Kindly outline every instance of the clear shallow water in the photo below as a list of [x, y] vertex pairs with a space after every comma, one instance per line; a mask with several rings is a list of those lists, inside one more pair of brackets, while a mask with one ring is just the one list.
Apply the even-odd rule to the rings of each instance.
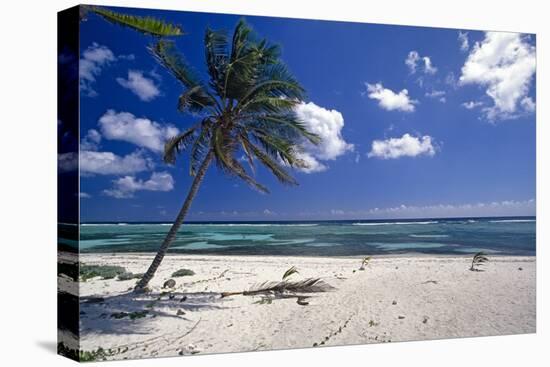
[[[170, 250], [175, 253], [248, 254], [326, 256], [345, 256], [369, 254], [402, 253], [462, 254], [483, 251], [494, 254], [513, 255], [535, 255], [535, 218], [468, 218], [452, 219], [360, 221], [281, 222], [227, 223], [200, 223], [184, 224]], [[80, 226], [80, 252], [155, 252], [169, 229], [169, 223], [88, 223]]]

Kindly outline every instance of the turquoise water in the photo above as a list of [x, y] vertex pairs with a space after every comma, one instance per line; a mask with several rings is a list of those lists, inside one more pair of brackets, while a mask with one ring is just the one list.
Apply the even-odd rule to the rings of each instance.
[[[461, 254], [482, 251], [493, 254], [522, 255], [535, 255], [536, 231], [536, 218], [517, 218], [470, 218], [417, 220], [349, 221], [288, 222], [218, 223], [195, 223], [183, 225], [170, 251], [184, 253], [243, 254], [295, 255], [318, 256], [344, 256], [366, 254], [399, 253], [430, 253]], [[170, 227], [168, 223], [89, 223], [80, 225], [80, 252], [155, 252]]]

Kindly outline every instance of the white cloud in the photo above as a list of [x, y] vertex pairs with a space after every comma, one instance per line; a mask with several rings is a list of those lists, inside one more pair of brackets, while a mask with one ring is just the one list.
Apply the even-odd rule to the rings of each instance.
[[415, 74], [418, 68], [419, 61], [423, 63], [422, 71], [426, 74], [434, 74], [437, 72], [437, 68], [433, 66], [432, 62], [429, 56], [425, 56], [421, 57], [418, 52], [413, 50], [414, 51], [410, 51], [406, 59], [405, 58], [405, 63], [409, 69], [411, 74]]
[[435, 90], [435, 89], [430, 92], [427, 92], [426, 91], [425, 96], [429, 98], [438, 99], [440, 102], [445, 103], [446, 101], [446, 96], [445, 98], [446, 92], [441, 90]]
[[304, 151], [299, 153], [299, 158], [303, 160], [309, 168], [300, 169], [307, 173], [319, 172], [327, 169], [328, 167], [320, 161], [325, 161], [334, 160], [349, 151], [353, 151], [354, 147], [353, 144], [347, 143], [342, 136], [342, 130], [344, 126], [344, 119], [342, 115], [339, 111], [326, 109], [317, 105], [312, 102], [306, 103], [302, 102], [295, 107], [296, 116], [303, 122], [309, 131], [318, 135], [321, 140], [320, 144], [314, 145], [308, 142], [303, 145]]
[[[391, 207], [375, 208], [360, 210], [333, 210], [322, 212], [307, 212], [299, 213], [301, 217], [326, 219], [330, 215], [345, 219], [356, 219], [360, 218], [365, 219], [403, 219], [459, 217], [518, 216], [534, 216], [536, 212], [536, 204], [534, 199], [527, 200], [507, 200], [488, 202], [481, 202], [450, 204], [446, 203], [429, 205], [408, 205], [402, 204]], [[471, 224], [475, 225], [475, 221]]]
[[152, 79], [147, 78], [143, 76], [143, 71], [129, 70], [127, 79], [120, 77], [116, 78], [117, 82], [123, 87], [130, 90], [135, 94], [143, 101], [150, 101], [161, 94], [157, 86]]
[[119, 178], [113, 181], [113, 188], [102, 191], [104, 194], [115, 198], [129, 198], [133, 197], [136, 191], [163, 191], [161, 192], [171, 191], [174, 187], [174, 181], [172, 176], [167, 172], [153, 172], [151, 176], [148, 180], [137, 179], [132, 176], [127, 176]]
[[411, 73], [414, 74], [416, 71], [418, 62], [420, 59], [420, 57], [417, 51], [410, 51], [405, 61], [405, 63], [408, 67]]
[[90, 198], [93, 197], [89, 194], [85, 192], [80, 192], [79, 194], [79, 198], [88, 199], [86, 198]]
[[459, 31], [458, 34], [458, 40], [460, 44], [460, 50], [464, 52], [468, 51], [469, 47], [469, 45], [468, 32], [463, 32]]
[[58, 168], [60, 172], [67, 172], [76, 171], [78, 168], [78, 154], [77, 154], [73, 152], [68, 152], [70, 153], [66, 153], [58, 154]]
[[536, 204], [534, 199], [521, 201], [511, 200], [458, 204], [442, 204], [419, 206], [414, 206], [402, 205], [394, 207], [377, 209], [376, 211], [371, 209], [369, 212], [378, 216], [404, 218], [435, 217], [458, 217], [481, 216], [514, 216], [535, 215]]
[[307, 152], [300, 152], [296, 154], [297, 158], [303, 161], [304, 167], [299, 168], [300, 171], [307, 173], [313, 173], [322, 172], [328, 169], [328, 166], [324, 164], [319, 161], [311, 154]]
[[80, 154], [80, 171], [82, 175], [114, 175], [133, 174], [151, 169], [153, 166], [152, 162], [149, 158], [145, 157], [141, 151], [137, 151], [133, 153], [123, 156], [119, 156], [111, 152], [81, 151]]
[[96, 78], [101, 72], [103, 67], [116, 60], [116, 57], [108, 47], [100, 45], [95, 42], [85, 50], [79, 62], [80, 90], [89, 96], [96, 96], [97, 92], [92, 88], [92, 84], [95, 82]]
[[520, 103], [524, 110], [527, 112], [532, 113], [530, 112], [535, 112], [536, 108], [535, 102], [529, 97], [524, 97], [521, 101]]
[[481, 106], [484, 104], [482, 102], [470, 101], [469, 101], [461, 104], [463, 107], [470, 110]]
[[93, 129], [89, 129], [85, 137], [81, 140], [80, 145], [80, 149], [86, 151], [97, 151], [101, 142], [102, 138], [100, 133], [97, 130]]
[[126, 141], [151, 150], [157, 152], [162, 152], [167, 139], [178, 134], [179, 130], [171, 125], [164, 126], [154, 121], [144, 118], [136, 118], [133, 114], [126, 112], [117, 112], [113, 110], [109, 110], [99, 119], [99, 123], [103, 136], [108, 139]]
[[422, 155], [426, 155], [431, 156], [435, 155], [435, 148], [432, 142], [433, 138], [429, 136], [415, 137], [407, 133], [399, 138], [392, 138], [384, 140], [373, 140], [371, 152], [367, 153], [369, 158], [374, 157], [384, 159], [394, 159], [402, 157], [414, 157]]
[[271, 216], [276, 214], [276, 213], [268, 209], [264, 209], [263, 214], [267, 216]]
[[383, 87], [381, 83], [372, 84], [366, 83], [368, 97], [379, 101], [379, 105], [380, 107], [389, 111], [396, 110], [407, 112], [413, 112], [415, 108], [414, 104], [419, 103], [415, 100], [413, 100], [409, 97], [407, 89], [404, 89], [397, 93], [396, 93], [389, 89]]
[[437, 72], [437, 68], [433, 66], [430, 58], [426, 56], [421, 59], [424, 61], [424, 72], [428, 74], [434, 74]]
[[520, 103], [528, 96], [531, 83], [536, 70], [536, 62], [535, 47], [528, 42], [526, 37], [516, 33], [494, 32], [486, 32], [484, 40], [475, 44], [471, 50], [462, 69], [462, 74], [459, 79], [460, 85], [477, 84], [486, 88], [486, 94], [493, 100], [494, 105], [483, 109], [484, 116], [490, 121], [501, 119], [509, 119], [517, 117], [522, 113], [532, 112], [534, 105]]
[[457, 89], [458, 85], [455, 74], [453, 72], [449, 72], [446, 76], [444, 81], [446, 85], [450, 86], [453, 89]]

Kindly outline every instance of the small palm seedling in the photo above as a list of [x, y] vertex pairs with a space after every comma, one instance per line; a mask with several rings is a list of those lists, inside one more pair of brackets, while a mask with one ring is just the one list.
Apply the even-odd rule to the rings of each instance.
[[479, 252], [474, 255], [471, 265], [470, 270], [471, 271], [482, 271], [478, 267], [483, 265], [484, 263], [489, 261], [489, 260], [483, 252]]
[[369, 264], [371, 259], [371, 256], [367, 256], [369, 257], [365, 257], [362, 261], [361, 268], [360, 266], [359, 270], [364, 271]]
[[283, 274], [282, 279], [283, 280], [284, 280], [293, 274], [298, 273], [299, 273], [296, 267], [294, 266], [293, 266], [290, 268]]

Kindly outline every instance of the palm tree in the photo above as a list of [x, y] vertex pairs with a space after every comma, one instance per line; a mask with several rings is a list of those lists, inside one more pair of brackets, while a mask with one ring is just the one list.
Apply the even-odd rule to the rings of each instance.
[[268, 189], [256, 181], [240, 162], [240, 156], [244, 157], [254, 174], [256, 162], [262, 163], [282, 184], [295, 185], [299, 184], [287, 171], [287, 167], [307, 167], [300, 157], [301, 144], [307, 141], [318, 145], [320, 137], [308, 131], [294, 113], [294, 107], [304, 99], [304, 90], [281, 61], [279, 48], [264, 39], [258, 39], [245, 21], [241, 20], [237, 25], [230, 40], [226, 32], [207, 29], [204, 38], [205, 55], [209, 79], [208, 83], [201, 81], [178, 52], [173, 41], [161, 39], [149, 48], [159, 63], [181, 83], [183, 91], [178, 99], [177, 108], [182, 112], [190, 113], [197, 118], [196, 123], [179, 135], [166, 142], [163, 160], [169, 164], [175, 164], [178, 154], [188, 150], [190, 156], [189, 171], [193, 179], [190, 189], [176, 218], [147, 271], [136, 286], [136, 290], [143, 290], [153, 277], [182, 224], [197, 193], [207, 171], [213, 161], [224, 174], [241, 179], [254, 189], [267, 194]]

